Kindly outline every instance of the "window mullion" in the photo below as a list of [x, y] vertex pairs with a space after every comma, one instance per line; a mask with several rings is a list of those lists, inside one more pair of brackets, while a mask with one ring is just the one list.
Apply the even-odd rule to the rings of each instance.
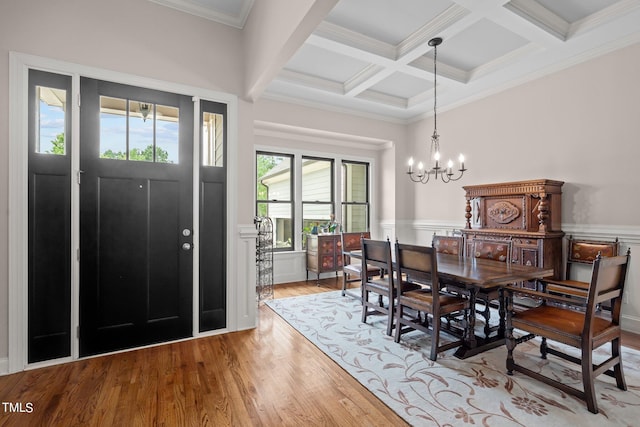
[[335, 214], [335, 219], [338, 223], [342, 224], [342, 210], [340, 202], [343, 200], [342, 195], [342, 173], [341, 175], [343, 159], [339, 157], [335, 157], [333, 165], [333, 195], [334, 199], [332, 200], [333, 206], [333, 210]]
[[293, 179], [294, 189], [293, 193], [294, 215], [294, 234], [300, 238], [295, 238], [295, 245], [294, 250], [301, 251], [302, 247], [303, 212], [302, 197], [302, 157], [297, 154], [294, 157], [294, 170]]

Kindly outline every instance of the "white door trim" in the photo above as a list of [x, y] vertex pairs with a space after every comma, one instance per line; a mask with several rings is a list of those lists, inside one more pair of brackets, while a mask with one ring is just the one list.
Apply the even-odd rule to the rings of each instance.
[[[78, 359], [79, 349], [77, 335], [73, 334], [71, 357], [29, 365], [27, 359], [28, 302], [27, 298], [28, 280], [28, 140], [28, 70], [35, 69], [72, 76], [72, 139], [71, 143], [72, 167], [72, 292], [71, 331], [76, 330], [79, 322], [79, 268], [75, 254], [79, 244], [79, 191], [75, 177], [79, 167], [79, 114], [78, 101], [80, 76], [182, 94], [227, 105], [227, 230], [227, 249], [229, 254], [236, 253], [238, 235], [237, 212], [237, 188], [238, 172], [237, 161], [238, 139], [238, 99], [236, 95], [124, 73], [116, 72], [48, 58], [20, 53], [10, 52], [9, 65], [10, 96], [9, 103], [9, 276], [8, 303], [9, 308], [8, 325], [8, 372], [13, 373], [32, 367]], [[238, 314], [238, 307], [246, 308], [247, 301], [238, 301], [238, 286], [231, 285], [238, 276], [236, 258], [230, 255], [227, 259], [227, 327], [215, 333], [238, 330]], [[194, 183], [199, 172], [198, 163], [194, 163]], [[194, 272], [198, 271], [198, 260], [194, 255]], [[251, 326], [245, 321], [239, 328], [244, 329]], [[194, 218], [194, 234], [197, 229], [197, 214]], [[194, 278], [194, 289], [198, 287], [197, 274]], [[241, 283], [250, 289], [255, 286], [251, 283]], [[247, 322], [255, 324], [255, 315]], [[199, 111], [195, 111], [195, 116], [199, 118]], [[194, 144], [200, 141], [194, 136]]]

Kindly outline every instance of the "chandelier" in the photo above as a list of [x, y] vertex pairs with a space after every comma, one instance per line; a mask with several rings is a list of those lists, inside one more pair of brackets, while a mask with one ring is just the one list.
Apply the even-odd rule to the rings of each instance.
[[430, 40], [428, 44], [434, 48], [434, 130], [431, 139], [431, 143], [429, 157], [434, 160], [434, 165], [430, 169], [426, 169], [422, 162], [419, 162], [417, 166], [417, 172], [413, 170], [414, 161], [412, 156], [408, 162], [408, 169], [407, 173], [412, 182], [416, 182], [427, 183], [433, 175], [435, 182], [439, 178], [446, 183], [459, 180], [463, 175], [466, 170], [464, 166], [464, 156], [460, 153], [459, 160], [459, 168], [457, 171], [458, 175], [454, 178], [453, 163], [450, 159], [446, 167], [440, 166], [440, 150], [439, 135], [437, 131], [437, 48], [442, 42], [442, 38], [438, 37]]

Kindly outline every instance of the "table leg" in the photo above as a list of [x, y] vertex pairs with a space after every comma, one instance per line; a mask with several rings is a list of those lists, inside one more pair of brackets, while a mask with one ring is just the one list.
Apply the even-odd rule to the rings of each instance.
[[475, 348], [477, 345], [475, 333], [476, 312], [475, 308], [476, 300], [476, 288], [472, 287], [469, 291], [469, 304], [470, 302], [469, 317], [467, 323], [466, 335], [465, 340], [465, 345], [469, 348]]
[[463, 359], [467, 358], [499, 346], [504, 345], [505, 341], [505, 334], [506, 328], [505, 319], [506, 311], [504, 291], [501, 289], [499, 292], [499, 311], [500, 317], [499, 329], [496, 335], [486, 338], [480, 338], [475, 335], [475, 322], [476, 312], [475, 307], [477, 287], [469, 287], [469, 297], [470, 307], [469, 312], [468, 327], [465, 332], [464, 343], [458, 348], [454, 354], [458, 358]]
[[505, 304], [506, 306], [505, 295], [505, 290], [501, 287], [499, 290], [499, 327], [497, 332], [497, 336], [501, 338], [505, 336], [505, 331], [506, 327], [505, 325], [506, 311]]

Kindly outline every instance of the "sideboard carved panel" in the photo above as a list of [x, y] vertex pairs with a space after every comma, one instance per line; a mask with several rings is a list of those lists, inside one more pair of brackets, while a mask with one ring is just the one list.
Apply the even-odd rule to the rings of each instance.
[[561, 274], [562, 262], [562, 239], [564, 235], [561, 229], [561, 203], [563, 182], [544, 179], [535, 180], [468, 186], [463, 187], [466, 193], [466, 225], [464, 231], [466, 248], [472, 247], [474, 238], [510, 239], [512, 243], [511, 262], [524, 265], [530, 265], [554, 268], [557, 278]]

